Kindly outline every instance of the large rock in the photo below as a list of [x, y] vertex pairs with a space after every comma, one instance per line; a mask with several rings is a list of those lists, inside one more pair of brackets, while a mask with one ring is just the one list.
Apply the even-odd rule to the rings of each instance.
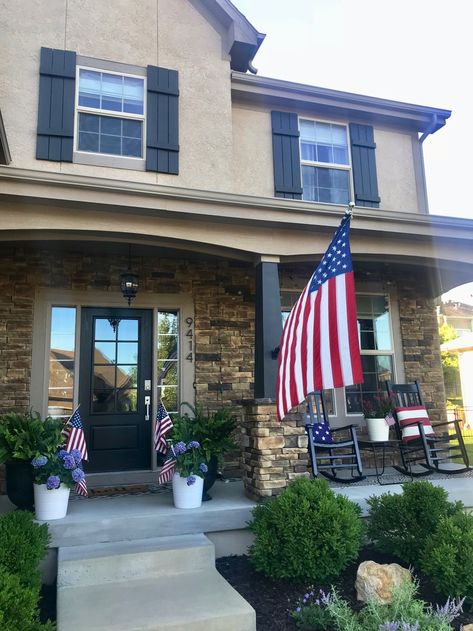
[[366, 602], [369, 598], [374, 597], [383, 604], [391, 602], [392, 598], [392, 588], [400, 585], [405, 580], [412, 580], [410, 572], [406, 569], [397, 564], [379, 564], [373, 561], [366, 561], [361, 563], [357, 571], [357, 576], [355, 586], [357, 593], [357, 599], [361, 601]]
[[461, 627], [461, 631], [473, 631], [473, 624], [468, 624]]

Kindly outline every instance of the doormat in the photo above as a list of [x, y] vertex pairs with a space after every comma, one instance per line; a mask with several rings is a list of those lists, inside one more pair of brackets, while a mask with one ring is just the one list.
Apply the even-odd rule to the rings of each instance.
[[105, 487], [96, 487], [88, 489], [88, 498], [82, 497], [75, 494], [71, 494], [70, 499], [77, 499], [81, 500], [90, 499], [107, 498], [132, 495], [157, 494], [164, 493], [168, 493], [172, 490], [170, 484], [159, 485], [153, 484], [137, 484], [133, 485], [120, 485]]

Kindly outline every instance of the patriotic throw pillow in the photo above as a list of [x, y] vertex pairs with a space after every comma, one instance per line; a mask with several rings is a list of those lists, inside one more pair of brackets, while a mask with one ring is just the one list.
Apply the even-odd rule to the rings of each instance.
[[407, 443], [413, 440], [420, 438], [420, 433], [418, 424], [413, 422], [422, 422], [426, 436], [434, 436], [435, 434], [429, 419], [428, 414], [424, 406], [412, 406], [410, 407], [396, 407], [395, 410], [398, 421], [402, 431], [402, 440]]
[[314, 424], [312, 431], [313, 433], [313, 438], [315, 443], [326, 444], [333, 444], [333, 438], [328, 423], [320, 423], [318, 424]]

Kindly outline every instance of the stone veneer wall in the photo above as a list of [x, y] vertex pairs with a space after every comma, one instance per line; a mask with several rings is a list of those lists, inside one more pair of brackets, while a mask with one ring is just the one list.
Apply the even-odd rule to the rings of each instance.
[[[132, 266], [140, 276], [140, 292], [156, 293], [159, 306], [159, 293], [192, 295], [195, 313], [195, 376], [196, 402], [210, 408], [251, 397], [253, 389], [254, 345], [254, 268], [251, 264], [211, 260], [205, 261], [151, 257], [133, 257]], [[87, 255], [73, 251], [73, 246], [65, 253], [7, 246], [1, 249], [0, 260], [0, 413], [26, 410], [29, 405], [35, 289], [40, 287], [83, 290], [103, 290], [105, 294], [119, 291], [119, 276], [128, 266], [128, 258], [112, 255]], [[238, 463], [233, 462], [234, 470], [239, 469]]]
[[[308, 468], [307, 442], [300, 412], [292, 412], [281, 424], [277, 419], [274, 400], [254, 400], [246, 402], [246, 411], [243, 426], [244, 437], [243, 450], [243, 477], [246, 494], [255, 500], [278, 494], [293, 478], [309, 475]], [[395, 275], [391, 273], [383, 280], [396, 284], [399, 298], [399, 314], [404, 360], [405, 379], [409, 382], [417, 379], [420, 383], [432, 422], [446, 419], [446, 405], [437, 322], [434, 301], [425, 295], [426, 280], [418, 275]], [[299, 270], [286, 268], [282, 287], [289, 289], [301, 287]], [[371, 465], [369, 454], [363, 451], [363, 462], [366, 467]]]
[[[195, 375], [196, 401], [211, 408], [232, 401], [238, 412], [243, 411], [242, 432], [242, 460], [243, 474], [247, 495], [257, 498], [277, 494], [292, 478], [308, 474], [306, 441], [301, 415], [294, 412], [281, 424], [277, 421], [274, 402], [252, 400], [254, 356], [254, 268], [245, 263], [135, 257], [131, 264], [140, 276], [140, 291], [152, 293], [185, 293], [193, 297], [195, 312]], [[23, 410], [29, 406], [34, 303], [36, 287], [50, 287], [68, 289], [101, 289], [105, 292], [119, 292], [119, 273], [128, 267], [126, 257], [107, 255], [85, 255], [71, 250], [64, 254], [25, 248], [4, 247], [0, 254], [0, 412]], [[423, 295], [424, 279], [405, 274], [384, 279], [396, 283], [398, 289], [401, 336], [403, 343], [406, 380], [419, 379], [432, 420], [437, 421], [445, 417], [445, 398], [435, 308], [432, 300]], [[282, 287], [295, 290], [302, 288], [312, 270], [309, 265], [281, 269]], [[230, 463], [236, 473], [239, 464]]]

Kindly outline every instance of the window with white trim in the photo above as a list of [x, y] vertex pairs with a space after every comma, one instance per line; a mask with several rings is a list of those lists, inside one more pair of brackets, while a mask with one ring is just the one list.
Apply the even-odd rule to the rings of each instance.
[[345, 389], [346, 409], [348, 414], [362, 414], [362, 399], [370, 399], [380, 391], [386, 392], [385, 382], [394, 378], [394, 352], [389, 297], [382, 294], [357, 294], [356, 298], [358, 322], [358, 330], [364, 383], [359, 385], [347, 387]]
[[79, 152], [129, 158], [144, 159], [145, 119], [145, 78], [137, 76], [90, 68], [78, 67], [78, 73], [76, 103], [76, 121], [75, 150]]
[[346, 205], [351, 200], [350, 187], [350, 157], [348, 143], [348, 131], [346, 126], [327, 122], [299, 119], [300, 141], [301, 167], [303, 194], [303, 200]]

